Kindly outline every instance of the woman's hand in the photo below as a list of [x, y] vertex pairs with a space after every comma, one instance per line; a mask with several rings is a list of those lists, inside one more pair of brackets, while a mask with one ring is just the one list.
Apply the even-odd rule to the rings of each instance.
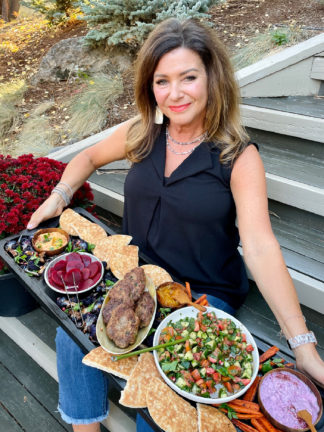
[[324, 389], [324, 362], [320, 357], [313, 343], [308, 344], [302, 345], [295, 349], [294, 351], [296, 359], [297, 368], [311, 379], [318, 385]]
[[27, 225], [27, 229], [32, 229], [38, 226], [41, 222], [54, 217], [59, 216], [62, 212], [65, 204], [63, 200], [57, 193], [52, 193], [44, 202], [32, 215]]

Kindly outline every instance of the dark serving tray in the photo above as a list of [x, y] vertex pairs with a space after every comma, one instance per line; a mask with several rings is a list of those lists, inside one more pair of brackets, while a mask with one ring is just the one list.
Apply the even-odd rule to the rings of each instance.
[[[97, 346], [89, 340], [88, 335], [83, 333], [61, 309], [56, 303], [56, 299], [59, 294], [50, 289], [46, 284], [43, 277], [29, 277], [26, 273], [14, 260], [12, 256], [3, 248], [8, 241], [17, 239], [22, 235], [30, 236], [34, 234], [38, 229], [48, 227], [57, 227], [59, 224], [59, 216], [45, 222], [33, 230], [25, 230], [19, 233], [0, 240], [0, 256], [6, 263], [10, 269], [19, 279], [30, 293], [38, 302], [42, 308], [54, 318], [57, 322], [72, 338], [80, 347], [85, 354]], [[114, 231], [90, 213], [81, 208], [74, 208], [75, 211], [92, 222], [99, 225], [110, 235], [116, 234]], [[150, 416], [147, 409], [136, 409], [140, 414], [150, 425], [155, 432], [162, 432], [162, 429], [157, 426]], [[108, 378], [111, 384], [119, 391], [124, 389], [126, 382], [122, 379], [107, 373]], [[254, 336], [256, 343], [261, 354], [269, 348], [269, 344]], [[140, 264], [153, 263], [144, 254], [139, 253]], [[318, 432], [324, 432], [324, 414], [320, 422], [316, 425]], [[294, 359], [285, 354], [277, 353], [288, 362], [294, 362]], [[319, 388], [322, 398], [324, 397], [324, 391]], [[127, 407], [120, 406], [124, 411], [128, 411]], [[197, 294], [193, 291], [193, 298], [197, 297]]]

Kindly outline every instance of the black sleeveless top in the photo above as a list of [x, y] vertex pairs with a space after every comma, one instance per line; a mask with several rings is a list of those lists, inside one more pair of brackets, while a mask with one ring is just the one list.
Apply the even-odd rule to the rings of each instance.
[[209, 143], [201, 143], [168, 178], [164, 177], [166, 145], [165, 128], [163, 128], [150, 155], [140, 162], [134, 164], [127, 175], [124, 188], [125, 198], [123, 225], [124, 232], [133, 236], [132, 243], [138, 245], [141, 252], [182, 281], [188, 281], [195, 291], [217, 296], [236, 308], [242, 304], [248, 292], [248, 280], [242, 259], [237, 249], [239, 242], [239, 235], [235, 224], [236, 210], [230, 186], [231, 167], [220, 163], [219, 158], [220, 151]]

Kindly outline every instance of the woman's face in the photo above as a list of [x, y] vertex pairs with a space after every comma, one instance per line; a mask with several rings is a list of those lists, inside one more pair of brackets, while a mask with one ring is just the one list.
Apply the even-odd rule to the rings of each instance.
[[153, 82], [153, 90], [157, 104], [162, 111], [169, 119], [171, 124], [182, 126], [193, 125], [191, 126], [203, 125], [205, 116], [208, 96], [207, 85], [207, 74], [203, 63], [199, 55], [195, 52], [186, 48], [181, 47], [173, 50], [163, 56], [160, 60], [154, 73]]

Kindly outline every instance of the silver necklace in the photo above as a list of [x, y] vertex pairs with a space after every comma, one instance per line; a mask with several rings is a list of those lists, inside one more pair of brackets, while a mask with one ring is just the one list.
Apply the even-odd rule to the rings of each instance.
[[184, 155], [192, 153], [195, 149], [197, 147], [201, 144], [199, 143], [195, 146], [189, 150], [187, 151], [181, 152], [177, 152], [171, 145], [167, 137], [166, 144], [168, 149], [173, 153], [177, 155]]
[[199, 142], [199, 144], [207, 138], [207, 132], [205, 132], [191, 141], [185, 142], [180, 142], [174, 139], [170, 134], [168, 128], [166, 128], [166, 136], [168, 141], [168, 139], [171, 141], [175, 144], [180, 145], [191, 145], [197, 143], [195, 142]]

